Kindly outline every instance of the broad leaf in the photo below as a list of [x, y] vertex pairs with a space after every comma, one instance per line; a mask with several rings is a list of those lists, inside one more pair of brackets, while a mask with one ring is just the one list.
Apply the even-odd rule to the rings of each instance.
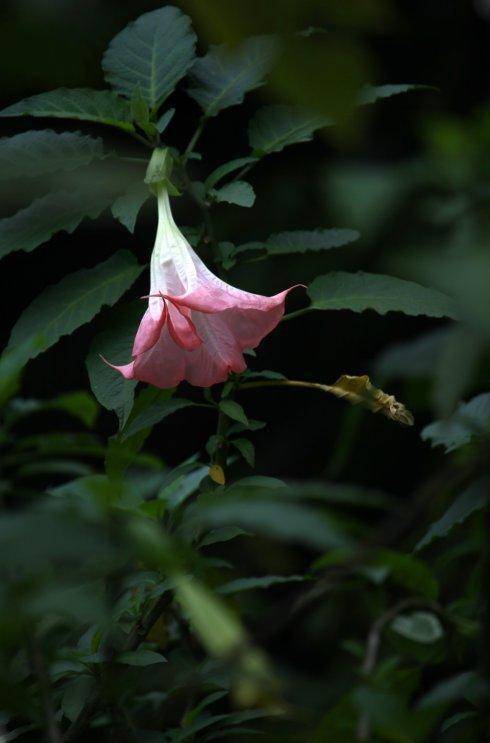
[[106, 261], [90, 269], [83, 269], [67, 276], [57, 284], [47, 287], [24, 311], [13, 328], [9, 342], [9, 348], [26, 343], [42, 334], [42, 345], [31, 349], [31, 358], [53, 345], [63, 336], [72, 332], [92, 319], [104, 305], [112, 305], [125, 293], [143, 270], [143, 266], [138, 265], [132, 255], [126, 251], [120, 251]]
[[457, 317], [456, 309], [452, 300], [447, 296], [437, 290], [424, 287], [418, 284], [391, 276], [363, 273], [332, 272], [314, 280], [308, 290], [312, 303], [312, 308], [322, 310], [348, 310], [360, 312], [370, 309], [382, 314], [392, 311], [402, 312], [408, 315], [424, 315], [434, 317]]
[[440, 639], [444, 633], [442, 626], [437, 616], [429, 612], [423, 611], [418, 611], [410, 614], [402, 615], [395, 618], [391, 624], [391, 629], [406, 638], [421, 643], [433, 643]]
[[253, 493], [238, 493], [232, 488], [220, 494], [219, 499], [213, 493], [213, 499], [202, 495], [197, 504], [188, 509], [187, 515], [193, 528], [198, 527], [209, 527], [213, 528], [231, 525], [293, 543], [297, 543], [322, 550], [348, 546], [350, 542], [340, 525], [328, 516], [304, 505], [281, 501], [276, 497], [254, 497]]
[[475, 397], [467, 403], [461, 403], [453, 414], [447, 419], [431, 423], [422, 430], [421, 435], [422, 439], [430, 441], [433, 447], [443, 445], [448, 453], [470, 442], [474, 436], [488, 434], [490, 427], [490, 393], [484, 393]]
[[417, 544], [414, 549], [417, 551], [422, 549], [430, 544], [435, 539], [444, 537], [450, 533], [454, 526], [462, 523], [476, 511], [484, 508], [488, 500], [488, 493], [487, 484], [484, 480], [471, 484], [461, 495], [460, 494], [442, 516], [442, 517], [433, 523], [425, 535]]
[[122, 433], [123, 440], [134, 435], [143, 429], [151, 427], [161, 421], [169, 415], [181, 409], [195, 405], [192, 401], [178, 398], [173, 398], [169, 399], [158, 399], [132, 418]]
[[258, 110], [249, 123], [248, 131], [249, 143], [255, 155], [259, 156], [270, 153], [281, 151], [285, 146], [310, 141], [315, 131], [331, 124], [330, 120], [316, 113], [311, 113], [287, 105], [271, 105]]
[[151, 109], [157, 109], [170, 94], [180, 79], [184, 76], [194, 60], [196, 37], [191, 28], [190, 19], [174, 6], [167, 6], [143, 15], [131, 23], [112, 40], [103, 57], [102, 65], [106, 79], [118, 93], [131, 98], [134, 90], [138, 88]]
[[31, 177], [59, 170], [69, 171], [88, 164], [93, 160], [104, 156], [102, 140], [74, 132], [66, 132], [59, 134], [50, 130], [30, 131], [0, 139], [0, 178], [9, 179], [26, 176]]
[[249, 207], [253, 206], [255, 199], [255, 194], [251, 185], [244, 181], [236, 181], [225, 185], [221, 188], [211, 192], [217, 202], [224, 202], [244, 207]]
[[88, 356], [86, 362], [91, 388], [99, 403], [109, 410], [114, 410], [119, 418], [120, 427], [124, 426], [132, 409], [136, 384], [136, 380], [127, 380], [117, 371], [104, 362], [101, 357], [114, 364], [126, 364], [130, 359], [135, 336], [143, 311], [140, 301], [112, 311], [108, 318], [107, 329], [95, 337]]
[[390, 97], [396, 95], [412, 91], [421, 90], [435, 90], [435, 88], [431, 86], [419, 84], [387, 84], [389, 85], [373, 86], [365, 86], [360, 92], [358, 96], [358, 103], [362, 105], [375, 103], [378, 100]]
[[263, 85], [265, 76], [271, 67], [276, 53], [276, 40], [270, 36], [257, 36], [245, 40], [239, 46], [232, 50], [225, 46], [213, 47], [209, 53], [195, 62], [190, 73], [192, 85], [187, 91], [200, 105], [206, 117], [214, 116], [223, 109], [241, 103], [246, 93]]
[[84, 189], [72, 191], [64, 190], [50, 193], [33, 201], [30, 205], [11, 216], [0, 220], [0, 258], [16, 250], [22, 250], [29, 252], [46, 242], [56, 233], [60, 231], [73, 232], [86, 216], [94, 220], [107, 208], [114, 199], [114, 192]]
[[0, 116], [7, 117], [23, 116], [64, 118], [91, 121], [114, 126], [127, 131], [133, 131], [134, 127], [132, 123], [130, 107], [128, 103], [110, 91], [85, 88], [62, 88], [33, 96], [12, 105], [0, 111]]
[[129, 186], [125, 193], [116, 199], [112, 205], [111, 209], [113, 216], [117, 219], [133, 234], [138, 214], [141, 208], [147, 199], [152, 195], [147, 184], [142, 181]]

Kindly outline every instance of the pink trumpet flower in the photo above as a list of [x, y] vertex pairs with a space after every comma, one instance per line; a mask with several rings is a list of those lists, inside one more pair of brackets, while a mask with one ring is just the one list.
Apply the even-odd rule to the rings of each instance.
[[230, 286], [211, 273], [186, 240], [173, 220], [167, 187], [162, 181], [156, 188], [158, 203], [158, 228], [151, 260], [151, 284], [147, 308], [135, 337], [131, 363], [115, 367], [125, 378], [143, 381], [160, 388], [170, 388], [185, 380], [196, 386], [207, 387], [226, 380], [230, 372], [243, 372], [246, 368], [243, 351], [257, 346], [265, 336], [275, 328], [284, 313], [285, 300], [290, 288], [271, 297], [249, 293]]

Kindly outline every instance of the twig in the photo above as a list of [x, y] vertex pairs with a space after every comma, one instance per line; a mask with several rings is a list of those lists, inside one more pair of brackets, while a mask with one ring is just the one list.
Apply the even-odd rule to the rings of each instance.
[[[378, 617], [372, 625], [367, 638], [365, 656], [361, 668], [362, 674], [367, 677], [374, 672], [377, 662], [383, 631], [399, 614], [408, 609], [415, 608], [421, 606], [429, 608], [438, 614], [442, 614], [442, 609], [436, 602], [432, 602], [421, 598], [408, 598], [399, 602]], [[357, 740], [362, 742], [369, 740], [370, 734], [370, 719], [368, 713], [363, 713], [360, 718], [357, 730]]]

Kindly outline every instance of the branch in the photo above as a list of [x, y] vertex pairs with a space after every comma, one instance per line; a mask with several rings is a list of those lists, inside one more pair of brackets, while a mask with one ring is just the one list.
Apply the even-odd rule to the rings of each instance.
[[[415, 608], [421, 606], [429, 608], [438, 614], [442, 614], [442, 610], [439, 604], [420, 598], [408, 598], [399, 602], [378, 617], [371, 627], [367, 638], [365, 656], [361, 668], [362, 673], [365, 677], [372, 675], [376, 667], [383, 631], [399, 614], [408, 609]], [[368, 713], [364, 713], [360, 716], [357, 732], [357, 740], [362, 742], [370, 739], [370, 719]]]
[[[159, 617], [171, 603], [173, 597], [171, 592], [167, 592], [155, 603], [148, 613], [139, 619], [128, 636], [120, 652], [124, 652], [137, 650], [139, 646], [144, 640], [148, 633]], [[96, 688], [89, 696], [83, 708], [77, 718], [71, 724], [63, 738], [51, 739], [51, 743], [69, 743], [76, 740], [79, 737], [89, 724], [93, 714], [99, 705], [99, 695]]]

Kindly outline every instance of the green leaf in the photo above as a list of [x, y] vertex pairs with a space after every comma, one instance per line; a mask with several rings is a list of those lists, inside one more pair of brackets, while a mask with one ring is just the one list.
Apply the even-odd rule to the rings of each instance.
[[125, 425], [133, 406], [135, 388], [137, 383], [135, 380], [127, 380], [117, 371], [104, 362], [101, 357], [114, 364], [126, 364], [131, 358], [131, 354], [136, 332], [142, 317], [143, 309], [139, 301], [114, 310], [110, 314], [106, 325], [107, 329], [97, 335], [92, 343], [86, 362], [91, 388], [99, 403], [108, 410], [114, 410], [119, 418], [119, 424], [121, 428]]
[[395, 618], [390, 625], [391, 629], [406, 638], [421, 643], [433, 643], [440, 639], [444, 633], [442, 626], [437, 616], [429, 612], [423, 611], [418, 611], [410, 614], [402, 615]]
[[126, 251], [120, 251], [106, 261], [90, 269], [83, 269], [67, 276], [57, 284], [47, 287], [24, 311], [13, 328], [9, 342], [9, 348], [26, 343], [42, 334], [43, 340], [42, 346], [31, 350], [31, 358], [55, 344], [62, 336], [70, 333], [93, 318], [104, 305], [112, 305], [126, 292], [140, 274], [144, 267], [137, 264], [132, 255]]
[[283, 576], [267, 575], [267, 576], [244, 578], [234, 580], [222, 585], [217, 589], [220, 594], [234, 594], [242, 591], [267, 588], [274, 585], [296, 582], [303, 582], [310, 579], [306, 576], [298, 575]]
[[311, 141], [315, 130], [331, 125], [332, 121], [316, 113], [311, 113], [287, 105], [271, 105], [259, 109], [249, 123], [248, 131], [249, 143], [254, 154], [258, 156], [280, 151], [288, 145]]
[[95, 684], [94, 680], [91, 676], [84, 674], [80, 674], [75, 678], [70, 680], [65, 684], [63, 696], [61, 702], [61, 709], [66, 718], [72, 722], [76, 719], [86, 703], [87, 699]]
[[143, 667], [159, 663], [166, 662], [166, 659], [159, 653], [142, 648], [140, 648], [134, 651], [126, 651], [119, 654], [116, 659], [117, 662], [133, 666], [143, 666]]
[[380, 549], [374, 562], [376, 566], [381, 566], [389, 569], [390, 573], [390, 578], [395, 584], [399, 585], [416, 594], [421, 595], [430, 600], [436, 600], [438, 596], [439, 590], [437, 580], [429, 567], [423, 560], [412, 555], [394, 551], [387, 549]]
[[139, 211], [147, 199], [152, 195], [147, 184], [142, 181], [133, 184], [129, 186], [125, 193], [116, 199], [112, 205], [111, 209], [113, 216], [117, 219], [133, 234], [135, 225]]
[[190, 19], [174, 6], [167, 6], [143, 15], [131, 23], [112, 40], [103, 57], [102, 64], [106, 79], [118, 93], [131, 98], [135, 89], [139, 87], [142, 95], [152, 109], [157, 109], [171, 93], [180, 79], [184, 76], [194, 60], [196, 37], [191, 28]]
[[134, 435], [143, 429], [151, 427], [160, 422], [169, 415], [184, 408], [196, 405], [197, 404], [189, 400], [176, 398], [166, 399], [169, 393], [169, 390], [163, 390], [158, 399], [132, 418], [122, 433], [122, 439], [124, 440]]
[[446, 453], [468, 444], [475, 436], [487, 434], [490, 427], [490, 393], [482, 393], [466, 403], [461, 403], [453, 414], [447, 419], [431, 423], [422, 430], [421, 437], [424, 441], [430, 441], [433, 448], [439, 445], [445, 446]]
[[232, 400], [224, 399], [219, 404], [219, 409], [230, 418], [236, 421], [245, 425], [248, 425], [248, 419], [242, 406], [236, 402]]
[[247, 39], [234, 49], [230, 49], [226, 46], [212, 47], [208, 54], [195, 62], [190, 73], [192, 85], [186, 92], [200, 104], [206, 117], [214, 116], [224, 108], [242, 103], [245, 94], [263, 85], [265, 76], [270, 69], [276, 54], [277, 44], [275, 38], [270, 36], [255, 36]]
[[250, 156], [247, 157], [235, 159], [220, 166], [213, 171], [204, 182], [205, 190], [208, 191], [214, 187], [219, 181], [227, 175], [250, 164], [257, 162], [258, 158]]
[[247, 463], [253, 468], [255, 465], [255, 450], [254, 446], [250, 441], [246, 439], [241, 438], [231, 441], [231, 443], [240, 453]]
[[227, 525], [237, 525], [246, 530], [284, 540], [288, 542], [303, 544], [321, 550], [349, 546], [350, 541], [345, 535], [340, 525], [333, 519], [322, 513], [303, 505], [286, 502], [270, 497], [257, 498], [247, 494], [243, 497], [231, 489], [229, 496], [226, 491], [220, 493], [219, 502], [214, 494], [212, 499], [202, 495], [198, 503], [187, 510], [190, 523], [200, 527], [221, 527]]
[[175, 113], [175, 108], [170, 108], [160, 116], [156, 124], [156, 127], [159, 133], [162, 134], [168, 126], [173, 117]]
[[34, 177], [44, 173], [60, 170], [69, 171], [88, 164], [95, 159], [104, 157], [103, 144], [101, 138], [95, 138], [76, 132], [66, 132], [59, 134], [50, 130], [30, 131], [0, 139], [0, 179], [10, 179], [20, 177]]
[[215, 596], [204, 586], [193, 579], [182, 576], [176, 583], [175, 592], [178, 600], [189, 616], [196, 632], [207, 651], [214, 655], [223, 657], [230, 656], [246, 643], [246, 634], [241, 625], [222, 600]]
[[370, 308], [381, 314], [391, 311], [403, 312], [408, 315], [424, 315], [434, 317], [457, 317], [455, 306], [449, 297], [434, 289], [427, 288], [415, 283], [390, 276], [365, 273], [332, 272], [314, 280], [307, 291], [312, 301], [311, 308], [323, 310], [341, 310], [346, 309], [360, 313]]
[[361, 105], [374, 103], [378, 100], [404, 93], [419, 90], [437, 90], [432, 86], [417, 84], [388, 84], [390, 85], [374, 86], [365, 86], [360, 92], [358, 98], [358, 103]]
[[92, 428], [95, 424], [98, 413], [98, 408], [97, 404], [93, 398], [88, 392], [82, 391], [76, 391], [60, 395], [46, 404], [46, 408], [58, 409], [66, 412], [82, 421], [88, 428]]
[[352, 242], [359, 239], [360, 235], [357, 231], [348, 229], [322, 229], [324, 230], [304, 231], [291, 231], [273, 234], [263, 243], [249, 243], [238, 247], [236, 252], [241, 252], [248, 249], [265, 249], [269, 255], [278, 255], [294, 253], [303, 253], [309, 251], [316, 251], [336, 248]]
[[20, 383], [20, 376], [28, 360], [42, 351], [45, 342], [43, 334], [39, 334], [30, 338], [25, 342], [14, 346], [5, 350], [0, 357], [0, 407], [11, 397], [16, 394]]
[[458, 496], [442, 517], [433, 523], [425, 535], [417, 544], [414, 549], [416, 551], [420, 550], [427, 546], [435, 539], [447, 536], [456, 525], [462, 523], [477, 510], [484, 508], [488, 500], [488, 484], [483, 480], [471, 484], [463, 493]]
[[241, 536], [250, 536], [250, 534], [241, 528], [232, 526], [227, 526], [209, 531], [201, 540], [199, 546], [202, 547], [208, 546], [219, 543], [226, 542]]
[[439, 357], [451, 333], [451, 326], [432, 330], [411, 340], [395, 344], [383, 350], [376, 360], [375, 367], [377, 376], [389, 379], [396, 377], [406, 378], [415, 377], [431, 377], [434, 372], [434, 360]]
[[255, 194], [251, 185], [244, 181], [236, 181], [225, 185], [219, 189], [215, 190], [211, 192], [217, 202], [224, 202], [244, 207], [252, 207], [255, 201]]
[[479, 677], [475, 672], [470, 671], [461, 673], [451, 678], [439, 682], [436, 686], [423, 696], [417, 706], [421, 709], [427, 709], [431, 707], [442, 705], [452, 704], [458, 700], [467, 697], [479, 697], [482, 692], [484, 693], [486, 687], [488, 695], [488, 682]]
[[85, 217], [96, 219], [110, 204], [114, 199], [115, 194], [98, 190], [81, 189], [70, 192], [64, 190], [51, 193], [36, 199], [27, 207], [19, 211], [12, 216], [0, 220], [0, 258], [16, 250], [22, 250], [29, 252], [46, 242], [57, 232], [64, 231], [71, 233], [76, 229]]
[[114, 126], [127, 131], [133, 131], [134, 127], [131, 120], [131, 111], [128, 103], [110, 91], [85, 88], [71, 89], [61, 88], [27, 98], [0, 111], [0, 116], [6, 117], [23, 116], [64, 118], [91, 121]]

